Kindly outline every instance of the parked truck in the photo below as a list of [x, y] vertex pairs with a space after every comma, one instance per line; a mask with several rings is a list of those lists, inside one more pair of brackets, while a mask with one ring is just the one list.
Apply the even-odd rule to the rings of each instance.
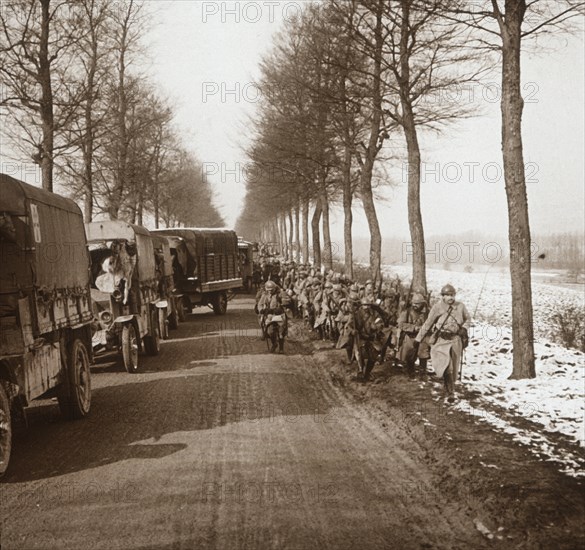
[[239, 270], [238, 239], [235, 231], [222, 229], [180, 228], [154, 229], [151, 233], [168, 237], [173, 255], [173, 267], [177, 291], [181, 298], [181, 318], [196, 306], [210, 306], [216, 315], [223, 315], [227, 312], [228, 293], [242, 286], [243, 282]]
[[81, 210], [74, 202], [61, 196], [27, 184], [0, 173], [0, 476], [7, 470], [11, 451], [13, 416], [24, 417], [24, 409], [36, 398], [57, 397], [62, 414], [68, 418], [80, 418], [89, 414], [91, 399], [90, 365], [93, 361], [91, 328], [92, 318], [89, 260]]
[[179, 314], [179, 305], [183, 297], [177, 292], [173, 270], [173, 258], [168, 237], [164, 237], [159, 235], [152, 235], [153, 243], [155, 251], [156, 269], [157, 275], [159, 282], [159, 294], [161, 298], [168, 306], [164, 309], [159, 309], [160, 331], [161, 337], [164, 341], [169, 338], [169, 329], [173, 330], [178, 328]]
[[254, 276], [254, 271], [255, 253], [257, 249], [256, 244], [239, 238], [238, 243], [240, 272], [243, 282], [243, 286], [244, 290], [249, 291], [253, 288]]
[[91, 258], [92, 272], [92, 293], [96, 321], [94, 325], [93, 344], [95, 352], [117, 351], [121, 354], [126, 372], [137, 373], [139, 368], [139, 352], [154, 356], [160, 352], [161, 319], [166, 319], [168, 304], [160, 294], [160, 281], [155, 254], [154, 238], [146, 228], [117, 220], [87, 223], [86, 229]]

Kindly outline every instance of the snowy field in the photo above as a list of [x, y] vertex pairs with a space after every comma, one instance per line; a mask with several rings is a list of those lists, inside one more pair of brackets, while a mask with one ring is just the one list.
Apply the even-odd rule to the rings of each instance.
[[[536, 367], [537, 378], [532, 380], [509, 380], [512, 369], [511, 307], [511, 291], [509, 275], [493, 269], [483, 273], [469, 273], [432, 269], [427, 271], [428, 287], [436, 299], [443, 284], [452, 283], [458, 291], [457, 298], [465, 304], [474, 319], [469, 346], [466, 351], [462, 383], [466, 391], [456, 407], [510, 434], [542, 459], [556, 462], [562, 471], [576, 477], [585, 477], [585, 460], [582, 452], [585, 447], [585, 356], [580, 351], [567, 348], [552, 342], [550, 317], [560, 305], [572, 305], [585, 312], [585, 288], [566, 288], [545, 283], [533, 283], [533, 295]], [[407, 282], [410, 277], [410, 268], [403, 266], [384, 266], [384, 276], [398, 276]], [[437, 390], [436, 400], [442, 395]]]

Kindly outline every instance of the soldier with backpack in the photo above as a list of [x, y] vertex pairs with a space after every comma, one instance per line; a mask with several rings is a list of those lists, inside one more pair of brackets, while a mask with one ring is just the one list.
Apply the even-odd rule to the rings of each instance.
[[415, 338], [426, 319], [428, 310], [425, 298], [421, 293], [414, 293], [407, 308], [401, 313], [397, 322], [398, 354], [397, 359], [406, 365], [408, 374], [411, 378], [415, 378], [416, 373], [415, 364], [418, 356], [419, 362], [419, 366], [421, 379], [425, 380], [427, 371], [427, 362], [430, 357], [430, 347], [428, 343], [428, 336], [425, 336], [418, 347], [414, 344]]
[[457, 379], [463, 350], [467, 343], [467, 332], [471, 323], [471, 318], [467, 309], [464, 304], [455, 300], [456, 290], [452, 285], [448, 284], [441, 289], [441, 300], [433, 305], [426, 320], [416, 336], [414, 346], [417, 352], [421, 343], [427, 334], [432, 331], [430, 338], [432, 366], [438, 376], [443, 378], [448, 402], [455, 401], [454, 383]]

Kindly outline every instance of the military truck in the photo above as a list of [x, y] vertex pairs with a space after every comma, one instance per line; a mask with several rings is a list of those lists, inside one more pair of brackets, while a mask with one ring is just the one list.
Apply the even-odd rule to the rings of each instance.
[[165, 340], [169, 338], [169, 329], [173, 330], [178, 328], [179, 314], [179, 307], [182, 297], [177, 291], [174, 280], [173, 265], [173, 258], [168, 238], [157, 235], [152, 235], [155, 252], [156, 267], [157, 277], [159, 281], [159, 294], [162, 300], [166, 301], [166, 308], [159, 309], [159, 321], [161, 338]]
[[180, 296], [181, 318], [196, 306], [210, 306], [216, 315], [223, 315], [227, 312], [228, 293], [243, 286], [242, 279], [239, 273], [238, 240], [236, 233], [232, 230], [220, 229], [186, 228], [170, 228], [151, 231], [155, 234], [168, 237], [173, 255], [173, 266], [177, 291]]
[[36, 398], [57, 397], [62, 414], [71, 419], [84, 417], [90, 412], [91, 398], [90, 365], [93, 361], [91, 328], [92, 316], [89, 261], [81, 210], [73, 201], [0, 173], [0, 476], [5, 472], [10, 458], [12, 435], [12, 419], [16, 416], [25, 417], [24, 409]]
[[242, 278], [244, 290], [249, 291], [253, 286], [253, 275], [255, 255], [256, 248], [256, 244], [239, 238], [238, 243], [240, 274]]
[[117, 220], [86, 223], [86, 230], [91, 259], [92, 273], [92, 284], [91, 293], [94, 304], [95, 319], [93, 339], [94, 353], [114, 350], [121, 353], [125, 369], [131, 374], [139, 371], [139, 352], [143, 351], [152, 356], [158, 355], [160, 348], [160, 316], [166, 317], [167, 302], [161, 297], [155, 255], [154, 239], [146, 228]]

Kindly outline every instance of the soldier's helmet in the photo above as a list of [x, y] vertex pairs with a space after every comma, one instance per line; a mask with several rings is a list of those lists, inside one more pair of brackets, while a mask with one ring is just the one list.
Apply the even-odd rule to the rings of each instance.
[[324, 288], [328, 289], [332, 289], [333, 288], [333, 284], [331, 282], [327, 281], [324, 286]]
[[414, 293], [411, 301], [413, 305], [422, 305], [426, 303], [426, 301], [423, 295], [418, 293]]
[[359, 303], [361, 302], [361, 298], [360, 297], [357, 293], [352, 291], [349, 295], [348, 298], [350, 301], [350, 302]]
[[342, 292], [342, 288], [341, 284], [335, 284], [332, 286], [332, 290], [336, 292]]
[[375, 284], [373, 282], [373, 280], [369, 279], [365, 282], [365, 286], [371, 285]]
[[456, 291], [454, 287], [450, 284], [445, 284], [441, 289], [441, 295], [455, 295], [456, 293]]
[[265, 290], [270, 291], [276, 290], [277, 286], [275, 282], [271, 280], [270, 280], [265, 283]]
[[359, 292], [359, 286], [355, 283], [350, 286], [350, 291], [353, 292]]

